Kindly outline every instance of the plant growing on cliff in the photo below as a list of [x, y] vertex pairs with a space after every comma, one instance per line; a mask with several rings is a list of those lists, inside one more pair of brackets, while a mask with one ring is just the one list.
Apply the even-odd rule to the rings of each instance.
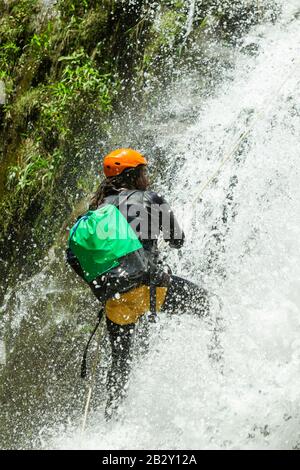
[[49, 183], [53, 184], [55, 173], [63, 157], [60, 151], [56, 150], [52, 155], [43, 155], [39, 152], [39, 148], [33, 144], [30, 140], [28, 145], [24, 144], [25, 148], [25, 151], [18, 165], [12, 166], [9, 168], [7, 182], [9, 190], [14, 190], [16, 195], [25, 191], [30, 194], [34, 193], [34, 198], [36, 198], [42, 190], [44, 190], [46, 186], [49, 187]]
[[99, 113], [108, 112], [111, 110], [114, 97], [118, 89], [118, 81], [113, 77], [111, 73], [101, 73], [92, 59], [82, 49], [75, 51], [69, 56], [61, 57], [57, 60], [64, 65], [61, 75], [61, 79], [53, 84], [47, 86], [43, 91], [45, 99], [41, 107], [42, 128], [49, 131], [53, 131], [61, 137], [59, 138], [65, 138], [69, 131], [68, 119], [71, 113], [80, 113], [80, 106], [89, 107], [89, 109]]

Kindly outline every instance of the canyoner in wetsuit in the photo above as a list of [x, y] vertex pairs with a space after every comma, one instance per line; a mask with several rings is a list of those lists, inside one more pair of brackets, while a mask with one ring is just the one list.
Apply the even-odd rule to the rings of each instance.
[[[141, 154], [131, 149], [118, 149], [105, 157], [103, 164], [106, 178], [99, 187], [91, 202], [90, 211], [79, 219], [70, 232], [67, 253], [67, 260], [77, 274], [87, 282], [94, 293], [104, 306], [106, 321], [112, 352], [112, 363], [107, 379], [107, 390], [106, 419], [110, 418], [124, 397], [132, 360], [132, 350], [135, 327], [140, 318], [147, 313], [149, 321], [155, 320], [156, 312], [163, 311], [189, 311], [203, 316], [207, 314], [209, 306], [207, 292], [189, 281], [175, 276], [158, 259], [158, 237], [161, 232], [164, 239], [173, 248], [182, 248], [184, 241], [184, 234], [179, 225], [174, 214], [166, 200], [155, 192], [148, 190], [149, 182], [146, 171], [147, 161]], [[114, 247], [115, 253], [120, 252], [123, 256], [113, 259], [110, 252], [105, 252], [107, 246]], [[103, 240], [103, 229], [108, 239]], [[123, 229], [127, 223], [128, 231]], [[113, 224], [118, 227], [111, 230]], [[89, 244], [87, 251], [85, 244]]]

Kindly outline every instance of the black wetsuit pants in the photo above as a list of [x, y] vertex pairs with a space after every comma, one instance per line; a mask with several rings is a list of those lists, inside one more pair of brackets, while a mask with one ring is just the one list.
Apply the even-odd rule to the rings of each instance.
[[[118, 325], [107, 319], [107, 326], [112, 352], [112, 361], [110, 370], [107, 377], [107, 388], [108, 396], [105, 414], [107, 420], [111, 417], [117, 409], [121, 401], [126, 395], [126, 388], [130, 372], [132, 361], [132, 350], [135, 328], [135, 324], [123, 325]], [[176, 276], [171, 276], [169, 288], [161, 311], [166, 311], [172, 314], [175, 310], [179, 313], [189, 313], [201, 316], [206, 316], [209, 311], [208, 292], [191, 282]]]
[[204, 289], [185, 279], [172, 275], [168, 289], [167, 295], [161, 311], [167, 311], [172, 314], [176, 309], [176, 313], [189, 313], [201, 316], [207, 315], [209, 311], [208, 292]]

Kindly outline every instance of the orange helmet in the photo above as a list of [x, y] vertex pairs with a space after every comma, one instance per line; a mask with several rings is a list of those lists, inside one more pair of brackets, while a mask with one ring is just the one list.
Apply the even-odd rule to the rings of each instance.
[[103, 163], [104, 173], [106, 177], [110, 177], [118, 175], [122, 173], [125, 169], [130, 168], [134, 168], [142, 164], [147, 166], [147, 161], [144, 156], [135, 150], [131, 149], [120, 148], [108, 154], [104, 159]]

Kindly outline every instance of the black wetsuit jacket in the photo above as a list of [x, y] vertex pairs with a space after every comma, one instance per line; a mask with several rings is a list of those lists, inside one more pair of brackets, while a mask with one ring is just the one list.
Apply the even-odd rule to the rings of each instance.
[[[150, 283], [162, 286], [168, 286], [169, 276], [158, 259], [158, 250], [157, 239], [161, 231], [164, 239], [174, 248], [181, 248], [184, 242], [184, 235], [169, 205], [163, 197], [152, 191], [128, 190], [120, 190], [120, 192], [106, 197], [101, 207], [107, 204], [115, 204], [136, 233], [143, 245], [143, 249], [131, 253], [119, 259], [119, 266], [100, 276], [88, 284], [99, 300], [105, 300], [111, 297], [117, 292], [124, 292], [143, 284], [149, 285]], [[66, 252], [67, 261], [80, 277], [84, 278], [80, 263], [69, 247]]]

